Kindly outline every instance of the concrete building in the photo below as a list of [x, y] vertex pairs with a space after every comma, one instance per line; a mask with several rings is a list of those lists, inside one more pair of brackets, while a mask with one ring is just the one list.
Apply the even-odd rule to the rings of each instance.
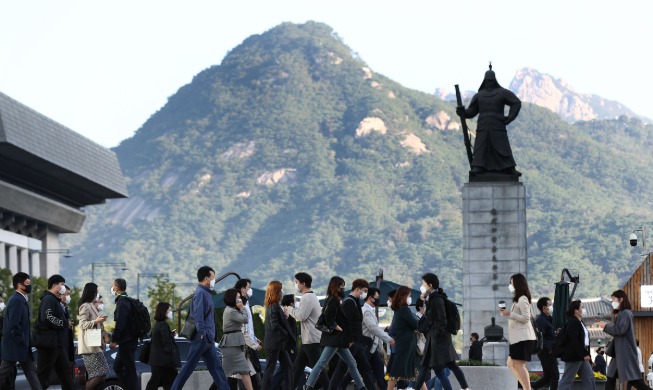
[[63, 233], [75, 233], [80, 231], [86, 217], [83, 208], [87, 206], [104, 203], [106, 199], [127, 197], [126, 184], [115, 153], [99, 145], [20, 103], [0, 92], [0, 268], [8, 268], [14, 273], [20, 271], [26, 272], [33, 276], [47, 276], [59, 272], [59, 257], [63, 251], [59, 244], [59, 235]]

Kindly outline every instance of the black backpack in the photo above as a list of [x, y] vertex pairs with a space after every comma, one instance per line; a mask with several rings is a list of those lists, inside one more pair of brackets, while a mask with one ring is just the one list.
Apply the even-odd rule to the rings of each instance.
[[138, 338], [143, 338], [149, 334], [151, 330], [151, 323], [150, 316], [149, 312], [147, 308], [140, 300], [129, 297], [129, 301], [131, 302], [132, 306], [135, 330]]
[[451, 301], [446, 296], [443, 296], [445, 308], [447, 323], [446, 328], [452, 335], [456, 335], [461, 328], [461, 320], [459, 312], [457, 306], [459, 305]]

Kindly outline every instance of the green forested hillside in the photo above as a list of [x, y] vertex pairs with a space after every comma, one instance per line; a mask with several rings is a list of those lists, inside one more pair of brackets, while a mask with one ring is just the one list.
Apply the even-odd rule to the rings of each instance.
[[[461, 294], [462, 240], [461, 188], [467, 177], [466, 157], [453, 105], [426, 94], [410, 90], [373, 71], [325, 25], [312, 22], [301, 25], [286, 23], [260, 35], [252, 36], [230, 52], [220, 64], [203, 71], [182, 88], [130, 138], [115, 148], [128, 181], [130, 198], [91, 208], [83, 232], [67, 239], [76, 256], [62, 265], [63, 271], [80, 282], [88, 282], [91, 262], [126, 261], [129, 268], [124, 275], [130, 281], [143, 272], [168, 272], [173, 282], [191, 282], [199, 265], [210, 264], [220, 272], [234, 271], [253, 279], [257, 288], [276, 278], [289, 284], [295, 271], [306, 270], [314, 275], [317, 288], [322, 289], [331, 275], [371, 278], [383, 267], [386, 278], [413, 285], [426, 270], [440, 274], [443, 287]], [[529, 273], [535, 295], [551, 293], [563, 267], [581, 271], [580, 295], [608, 294], [639, 265], [639, 257], [626, 244], [631, 230], [652, 221], [653, 196], [646, 191], [653, 168], [649, 158], [653, 128], [633, 119], [567, 124], [549, 111], [525, 103], [519, 118], [508, 128], [514, 153], [527, 190], [528, 208]], [[107, 285], [116, 272], [108, 270], [95, 278]]]

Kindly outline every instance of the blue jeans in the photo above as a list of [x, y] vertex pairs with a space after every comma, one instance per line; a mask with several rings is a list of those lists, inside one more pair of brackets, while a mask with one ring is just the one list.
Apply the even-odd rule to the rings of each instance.
[[358, 389], [365, 387], [363, 380], [357, 368], [356, 362], [348, 348], [340, 348], [328, 346], [325, 346], [319, 359], [312, 371], [307, 381], [307, 385], [313, 387], [317, 381], [320, 374], [328, 364], [335, 354], [337, 353], [342, 361], [346, 364], [351, 375]]
[[567, 390], [571, 389], [576, 375], [578, 373], [580, 379], [584, 390], [595, 390], [595, 380], [593, 371], [589, 361], [581, 360], [583, 361], [577, 361], [565, 362], [564, 372], [558, 384], [558, 390]]
[[201, 339], [198, 333], [191, 343], [187, 360], [181, 369], [177, 377], [172, 385], [171, 390], [179, 390], [183, 388], [185, 383], [193, 372], [200, 358], [203, 358], [208, 370], [219, 390], [230, 390], [221, 362], [218, 358], [213, 342], [205, 337]]
[[[427, 381], [427, 388], [430, 390], [443, 390], [443, 387], [440, 379], [436, 376]], [[446, 367], [443, 371], [443, 374], [447, 377], [447, 379], [450, 374], [450, 370]]]

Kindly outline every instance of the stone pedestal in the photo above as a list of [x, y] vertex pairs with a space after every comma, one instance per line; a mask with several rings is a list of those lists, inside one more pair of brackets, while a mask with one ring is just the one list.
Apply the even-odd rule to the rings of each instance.
[[[463, 357], [468, 358], [469, 338], [472, 332], [476, 332], [483, 339], [485, 327], [491, 324], [491, 318], [496, 317], [496, 324], [503, 327], [504, 337], [508, 337], [508, 319], [498, 314], [498, 302], [504, 300], [508, 309], [511, 305], [512, 296], [508, 288], [511, 275], [518, 273], [527, 274], [526, 208], [525, 189], [521, 182], [474, 182], [463, 185], [463, 228], [464, 232], [463, 265], [463, 326], [465, 345]], [[505, 366], [508, 343], [499, 343], [484, 347], [484, 361], [491, 361]], [[488, 355], [492, 349], [492, 358], [486, 359], [486, 347]], [[505, 349], [505, 353], [501, 353], [498, 349]]]

